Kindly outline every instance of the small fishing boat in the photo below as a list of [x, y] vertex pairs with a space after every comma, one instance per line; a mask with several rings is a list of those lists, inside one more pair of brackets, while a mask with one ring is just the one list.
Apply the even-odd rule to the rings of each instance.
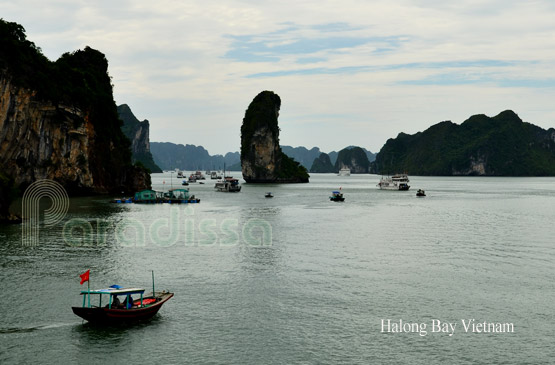
[[339, 202], [343, 202], [345, 199], [340, 191], [332, 191], [332, 195], [330, 196], [330, 200], [333, 201]]
[[[113, 324], [128, 323], [149, 319], [157, 313], [165, 302], [172, 298], [174, 294], [166, 291], [158, 292], [154, 291], [154, 273], [153, 276], [153, 294], [144, 296], [145, 288], [123, 288], [118, 285], [113, 285], [109, 288], [94, 290], [89, 289], [81, 291], [80, 295], [83, 295], [83, 303], [81, 307], [72, 307], [72, 311], [78, 316], [91, 323]], [[98, 305], [91, 304], [91, 296], [98, 296]], [[89, 279], [88, 270], [85, 274], [81, 275], [82, 280], [81, 284]], [[102, 299], [107, 295], [107, 304], [103, 305]], [[119, 298], [124, 298], [122, 303]], [[140, 298], [133, 298], [134, 295]]]
[[270, 192], [267, 192], [265, 195], [266, 198], [272, 198], [273, 196], [274, 195]]
[[189, 184], [186, 180], [183, 180], [181, 185], [186, 186], [190, 185]]
[[426, 195], [424, 190], [420, 189], [419, 188], [416, 194], [417, 197], [425, 197]]

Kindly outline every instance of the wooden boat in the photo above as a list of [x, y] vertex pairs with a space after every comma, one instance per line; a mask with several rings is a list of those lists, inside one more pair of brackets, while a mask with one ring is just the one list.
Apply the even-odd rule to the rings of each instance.
[[345, 200], [345, 199], [340, 191], [333, 191], [332, 194], [332, 196], [330, 196], [330, 200], [332, 201], [341, 202]]
[[[92, 323], [114, 324], [134, 322], [148, 319], [155, 315], [161, 308], [163, 304], [175, 295], [169, 292], [154, 292], [152, 295], [144, 296], [145, 289], [139, 288], [123, 288], [116, 285], [105, 289], [80, 291], [83, 296], [83, 303], [82, 307], [72, 307], [73, 312], [78, 316]], [[91, 305], [91, 295], [99, 296], [98, 305]], [[104, 306], [102, 302], [103, 296], [107, 296], [108, 303]], [[119, 297], [125, 297], [124, 304], [120, 304]], [[132, 295], [139, 295], [139, 299], [132, 300]]]

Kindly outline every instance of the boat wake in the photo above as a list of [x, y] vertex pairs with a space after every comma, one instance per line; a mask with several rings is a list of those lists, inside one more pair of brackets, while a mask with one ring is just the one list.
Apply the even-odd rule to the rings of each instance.
[[72, 323], [61, 323], [42, 325], [30, 327], [16, 327], [0, 328], [0, 334], [27, 333], [42, 330], [57, 328], [69, 326], [73, 326], [78, 322], [74, 322]]

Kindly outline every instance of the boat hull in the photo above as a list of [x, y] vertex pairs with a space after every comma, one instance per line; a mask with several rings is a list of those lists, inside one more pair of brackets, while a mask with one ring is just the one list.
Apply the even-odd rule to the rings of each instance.
[[380, 190], [387, 190], [402, 191], [406, 191], [410, 189], [410, 186], [408, 185], [388, 185], [390, 186], [379, 185]]
[[173, 297], [174, 293], [163, 293], [157, 296], [157, 301], [153, 304], [142, 308], [122, 309], [112, 309], [104, 307], [72, 307], [73, 313], [91, 323], [115, 324], [122, 323], [128, 323], [146, 320], [154, 316], [161, 308], [164, 303]]

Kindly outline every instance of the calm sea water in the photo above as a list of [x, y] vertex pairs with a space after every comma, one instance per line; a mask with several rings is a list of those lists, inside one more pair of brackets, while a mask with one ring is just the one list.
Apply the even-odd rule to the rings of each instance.
[[[64, 220], [53, 227], [41, 227], [39, 247], [23, 247], [20, 226], [0, 226], [0, 363], [112, 363], [139, 362], [213, 364], [298, 364], [441, 363], [534, 364], [551, 362], [554, 357], [555, 178], [412, 177], [410, 192], [378, 191], [378, 175], [340, 177], [330, 174], [312, 174], [310, 184], [280, 185], [244, 185], [240, 194], [215, 193], [212, 180], [189, 186], [202, 203], [190, 206], [109, 204], [106, 197], [72, 198], [70, 209]], [[151, 269], [156, 273], [156, 290], [168, 289], [176, 294], [150, 322], [129, 327], [99, 328], [83, 323], [70, 309], [81, 304], [79, 275], [90, 268], [92, 289], [115, 285], [151, 287]], [[461, 319], [513, 324], [515, 331], [506, 333], [464, 332]], [[382, 319], [427, 325], [425, 336], [418, 332], [387, 333], [382, 327]], [[180, 185], [168, 174], [153, 174], [154, 189]], [[432, 331], [433, 319], [457, 324], [453, 335]], [[341, 187], [347, 200], [343, 203], [329, 202], [330, 191]], [[429, 196], [416, 199], [416, 188], [424, 188]], [[264, 199], [265, 191], [273, 191], [275, 198]]]

